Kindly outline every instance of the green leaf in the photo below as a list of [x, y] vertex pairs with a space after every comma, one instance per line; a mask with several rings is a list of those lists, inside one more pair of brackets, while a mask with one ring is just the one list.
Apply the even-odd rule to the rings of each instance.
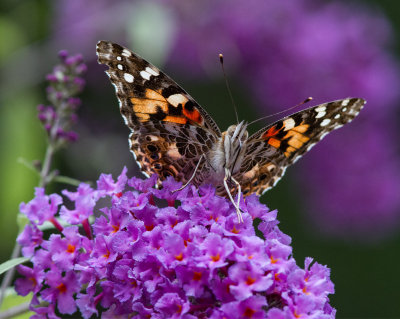
[[74, 186], [79, 186], [82, 182], [82, 181], [72, 178], [66, 176], [58, 175], [53, 178], [52, 181], [66, 184]]
[[29, 258], [24, 257], [20, 257], [18, 258], [12, 259], [0, 264], [0, 275], [10, 269], [29, 260]]
[[34, 313], [30, 311], [28, 306], [25, 311], [20, 307], [27, 303], [29, 304], [33, 296], [32, 293], [31, 293], [26, 296], [18, 296], [13, 288], [8, 288], [6, 291], [5, 297], [2, 304], [0, 309], [1, 313], [0, 314], [4, 316], [4, 312], [6, 312], [12, 309], [19, 308], [20, 308], [20, 311], [19, 311], [11, 317], [7, 317], [9, 318], [16, 319], [29, 319]]
[[17, 159], [17, 163], [24, 165], [25, 167], [34, 172], [38, 175], [39, 175], [39, 172], [37, 166], [36, 168], [32, 161], [28, 161], [28, 160], [22, 157], [20, 157]]

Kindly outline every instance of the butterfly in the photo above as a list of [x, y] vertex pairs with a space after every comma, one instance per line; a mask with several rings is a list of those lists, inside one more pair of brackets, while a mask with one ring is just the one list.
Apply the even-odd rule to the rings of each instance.
[[[228, 196], [235, 207], [240, 222], [242, 218], [239, 205], [241, 195], [246, 196], [253, 193], [260, 195], [274, 186], [283, 175], [287, 167], [296, 161], [329, 132], [340, 127], [354, 119], [367, 101], [360, 98], [348, 98], [322, 104], [299, 111], [265, 127], [249, 137], [246, 121], [231, 126], [222, 133], [215, 121], [198, 103], [166, 74], [128, 49], [112, 42], [100, 41], [97, 45], [98, 63], [108, 66], [106, 72], [115, 88], [120, 106], [120, 111], [127, 126], [132, 130], [129, 138], [131, 151], [145, 176], [157, 173], [159, 186], [169, 176], [183, 183], [184, 187], [190, 183], [197, 186], [208, 183], [215, 186], [217, 195]], [[232, 196], [237, 193], [239, 197], [235, 203]]]

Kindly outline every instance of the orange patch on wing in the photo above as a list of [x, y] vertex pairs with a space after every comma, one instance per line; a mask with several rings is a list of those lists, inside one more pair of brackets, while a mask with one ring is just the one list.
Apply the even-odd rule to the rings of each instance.
[[276, 126], [273, 126], [267, 130], [262, 136], [262, 138], [266, 140], [267, 139], [270, 137], [277, 135], [281, 129], [276, 129]]
[[295, 131], [299, 133], [305, 133], [307, 131], [310, 126], [311, 125], [305, 124], [300, 124], [300, 125], [293, 127], [291, 130]]
[[302, 141], [295, 138], [291, 138], [288, 142], [288, 146], [289, 145], [297, 149], [301, 148], [304, 144]]
[[149, 99], [161, 101], [165, 101], [165, 99], [161, 94], [161, 93], [150, 89], [146, 89], [145, 96], [146, 99]]
[[138, 116], [139, 121], [144, 122], [148, 121], [150, 119], [150, 115], [149, 114], [141, 113], [136, 113], [137, 118]]
[[288, 131], [284, 138], [284, 139], [288, 139], [288, 144], [292, 147], [296, 149], [298, 149], [300, 148], [306, 143], [310, 140], [310, 138], [304, 135], [293, 129], [289, 131]]
[[130, 99], [133, 105], [133, 111], [136, 113], [154, 114], [157, 113], [159, 107], [164, 112], [168, 112], [168, 103], [165, 101], [161, 101], [152, 99], [136, 98], [134, 97]]
[[267, 142], [267, 143], [275, 148], [279, 148], [281, 143], [281, 141], [274, 138], [269, 138]]
[[284, 153], [285, 156], [288, 157], [294, 152], [296, 151], [296, 148], [295, 148], [291, 146], [289, 146]]
[[175, 123], [180, 124], [185, 124], [187, 123], [187, 119], [183, 117], [177, 116], [166, 116], [163, 120], [163, 121]]
[[196, 123], [201, 124], [203, 123], [203, 118], [199, 112], [197, 111], [199, 110], [194, 109], [191, 111], [187, 110], [184, 106], [183, 111], [183, 115], [190, 120]]
[[[144, 97], [131, 97], [130, 101], [133, 105], [133, 110], [135, 113], [152, 114], [158, 113], [157, 112], [160, 107], [163, 112], [168, 112], [168, 103], [162, 95], [158, 92], [150, 89], [146, 89]], [[137, 116], [141, 117], [140, 115]]]

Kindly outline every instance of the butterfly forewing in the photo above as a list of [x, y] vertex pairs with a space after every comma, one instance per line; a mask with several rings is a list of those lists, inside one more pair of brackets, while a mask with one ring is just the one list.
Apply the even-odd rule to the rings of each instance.
[[348, 98], [318, 105], [293, 114], [282, 119], [262, 129], [249, 138], [247, 151], [242, 166], [236, 176], [246, 193], [245, 195], [252, 193], [260, 194], [273, 187], [276, 183], [283, 175], [287, 167], [292, 164], [308, 151], [329, 132], [340, 127], [354, 119], [365, 104], [365, 100], [357, 98]]
[[160, 70], [129, 50], [117, 44], [105, 41], [100, 41], [97, 46], [98, 62], [109, 66], [107, 73], [115, 87], [120, 104], [120, 111], [127, 125], [132, 131], [130, 138], [131, 149], [143, 172], [147, 175], [157, 173], [161, 180], [171, 175], [176, 179], [184, 183], [190, 178], [201, 155], [208, 152], [221, 134], [217, 125], [207, 112], [203, 109], [178, 85]]

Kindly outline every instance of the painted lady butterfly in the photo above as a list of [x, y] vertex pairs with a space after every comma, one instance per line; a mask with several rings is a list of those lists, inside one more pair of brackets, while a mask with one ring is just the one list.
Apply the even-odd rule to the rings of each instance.
[[[297, 160], [328, 133], [351, 121], [359, 112], [366, 101], [359, 98], [348, 98], [318, 105], [290, 115], [262, 129], [249, 137], [247, 130], [247, 123], [243, 121], [230, 127], [222, 133], [215, 122], [207, 112], [196, 103], [194, 99], [170, 78], [158, 69], [129, 50], [117, 44], [101, 40], [97, 46], [98, 62], [109, 66], [107, 72], [115, 88], [120, 104], [120, 111], [127, 125], [132, 131], [129, 138], [131, 150], [145, 175], [157, 173], [159, 177], [159, 185], [168, 175], [185, 184], [190, 183], [197, 185], [208, 183], [215, 185], [218, 195], [230, 197], [241, 221], [241, 215], [239, 207], [240, 195], [261, 194], [274, 186], [284, 173], [287, 167]], [[238, 192], [238, 199], [236, 204], [231, 196]]]

